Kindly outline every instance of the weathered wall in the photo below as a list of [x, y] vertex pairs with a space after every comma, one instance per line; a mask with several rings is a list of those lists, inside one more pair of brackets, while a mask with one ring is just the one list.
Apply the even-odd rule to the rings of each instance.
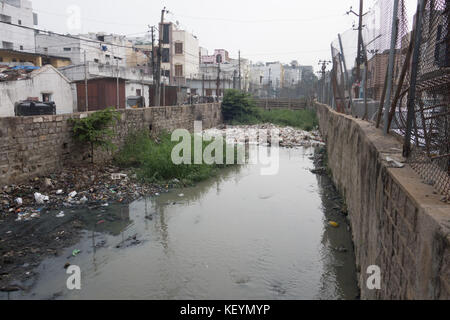
[[[329, 163], [336, 185], [344, 195], [348, 206], [356, 252], [357, 265], [360, 270], [359, 278], [363, 299], [450, 299], [450, 205], [442, 202], [431, 186], [423, 184], [420, 178], [407, 164], [405, 168], [391, 168], [385, 160], [386, 156], [401, 159], [402, 145], [394, 136], [386, 137], [370, 123], [352, 118], [335, 112], [323, 105], [317, 104], [317, 109], [321, 131], [327, 143]], [[382, 273], [382, 283], [381, 290], [370, 291], [367, 287], [367, 268], [372, 265], [380, 266]]]
[[27, 100], [30, 97], [35, 97], [42, 101], [42, 94], [44, 93], [51, 94], [51, 100], [55, 102], [57, 115], [58, 114], [72, 113], [74, 104], [70, 81], [66, 78], [50, 64], [40, 69], [32, 72], [29, 79], [3, 82], [0, 83], [0, 116], [5, 117], [13, 117], [15, 114], [14, 109], [15, 103], [23, 100]]
[[[86, 160], [87, 147], [74, 143], [71, 136], [71, 127], [67, 120], [74, 118], [86, 117], [89, 113], [76, 113], [74, 114], [47, 116], [0, 118], [0, 185], [17, 183], [30, 178], [56, 171], [64, 165], [73, 161], [78, 162]], [[193, 130], [195, 120], [203, 120], [203, 128], [211, 128], [221, 123], [221, 105], [217, 103], [191, 106], [183, 106], [137, 109], [119, 110], [122, 116], [120, 122], [114, 127], [117, 134], [115, 143], [122, 144], [130, 132], [143, 129], [150, 130], [155, 133], [165, 130], [169, 131], [179, 128]]]

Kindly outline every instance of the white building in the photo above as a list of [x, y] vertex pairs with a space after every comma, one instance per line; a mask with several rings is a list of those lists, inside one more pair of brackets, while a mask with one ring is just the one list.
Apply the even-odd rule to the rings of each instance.
[[36, 34], [36, 50], [38, 53], [71, 58], [73, 64], [84, 64], [84, 55], [86, 52], [86, 61], [106, 65], [121, 66], [126, 67], [127, 48], [131, 46], [126, 37], [112, 34], [98, 33], [89, 33], [85, 35], [67, 36], [62, 36], [50, 33], [46, 34]]
[[163, 26], [159, 25], [162, 30], [162, 66], [161, 66], [163, 75], [169, 77], [171, 85], [186, 85], [186, 79], [191, 79], [199, 75], [200, 53], [199, 41], [197, 37], [186, 31], [180, 29], [176, 24], [170, 23], [165, 23]]
[[31, 1], [25, 0], [0, 0], [0, 21], [8, 23], [9, 24], [0, 23], [0, 49], [16, 50], [17, 51], [35, 52], [35, 34], [34, 30], [22, 28], [14, 25], [18, 25], [31, 28], [37, 25], [37, 15], [33, 13]]
[[11, 117], [15, 116], [14, 108], [15, 103], [32, 98], [42, 101], [46, 100], [55, 102], [57, 114], [66, 114], [76, 111], [76, 107], [72, 92], [71, 81], [67, 78], [51, 65], [47, 65], [30, 73], [27, 79], [11, 81], [0, 82], [0, 117]]

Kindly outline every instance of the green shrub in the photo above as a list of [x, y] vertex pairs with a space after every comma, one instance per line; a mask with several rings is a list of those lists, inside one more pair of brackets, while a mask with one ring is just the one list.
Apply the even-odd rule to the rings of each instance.
[[[226, 165], [215, 164], [211, 165], [204, 164], [185, 164], [177, 165], [172, 162], [172, 151], [179, 142], [175, 142], [171, 141], [171, 135], [167, 133], [160, 135], [156, 140], [149, 137], [148, 132], [140, 132], [129, 135], [124, 146], [120, 152], [116, 155], [115, 160], [119, 166], [129, 168], [134, 168], [138, 178], [142, 181], [151, 183], [158, 182], [166, 182], [175, 179], [175, 178], [188, 185], [199, 181], [204, 180], [217, 173], [218, 169], [226, 167]], [[226, 145], [224, 142], [224, 156], [223, 163], [226, 163]], [[204, 141], [202, 151], [211, 143]], [[194, 163], [194, 147], [192, 142], [192, 161]]]
[[222, 111], [223, 117], [225, 122], [240, 121], [245, 121], [245, 119], [250, 120], [258, 117], [258, 110], [254, 101], [251, 95], [245, 93], [235, 89], [231, 89], [225, 91], [224, 99], [222, 105]]
[[87, 143], [90, 145], [92, 161], [94, 163], [94, 149], [98, 147], [107, 150], [113, 150], [117, 147], [111, 142], [111, 138], [115, 135], [111, 127], [116, 122], [120, 119], [120, 113], [113, 108], [107, 108], [107, 109], [95, 112], [89, 115], [88, 117], [80, 119], [72, 119], [68, 120], [73, 124], [72, 134], [75, 141], [82, 143]]
[[309, 131], [313, 130], [318, 125], [318, 121], [315, 112], [308, 110], [284, 110], [280, 109], [274, 110], [266, 110], [259, 108], [257, 108], [255, 102], [251, 96], [236, 90], [227, 90], [225, 93], [224, 100], [222, 106], [222, 111], [225, 122], [235, 125], [252, 125], [262, 123], [270, 123], [282, 126], [289, 126]]

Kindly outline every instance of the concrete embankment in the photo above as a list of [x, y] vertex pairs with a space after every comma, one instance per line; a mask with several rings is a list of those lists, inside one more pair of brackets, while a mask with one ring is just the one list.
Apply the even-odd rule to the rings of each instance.
[[[322, 135], [326, 141], [330, 168], [336, 185], [343, 195], [347, 203], [355, 247], [362, 299], [450, 299], [450, 205], [441, 201], [441, 197], [414, 172], [407, 163], [404, 168], [392, 168], [386, 160], [386, 156], [401, 160], [402, 144], [395, 136], [386, 136], [372, 124], [337, 113], [324, 105], [318, 104], [316, 106]], [[379, 266], [381, 270], [381, 290], [370, 290], [366, 284], [370, 275], [366, 272], [370, 266]]]
[[[27, 179], [53, 172], [70, 162], [80, 162], [88, 160], [85, 155], [89, 152], [88, 147], [73, 143], [72, 139], [71, 126], [68, 119], [85, 117], [90, 113], [77, 113], [64, 115], [0, 118], [0, 185], [18, 183]], [[144, 129], [156, 133], [166, 130], [168, 131], [180, 128], [184, 129], [193, 130], [195, 120], [203, 121], [203, 127], [207, 129], [222, 123], [221, 103], [213, 103], [190, 106], [180, 106], [153, 108], [120, 110], [121, 119], [115, 128], [117, 134], [114, 143], [120, 146], [125, 140], [130, 132]], [[106, 159], [103, 153], [101, 159]]]

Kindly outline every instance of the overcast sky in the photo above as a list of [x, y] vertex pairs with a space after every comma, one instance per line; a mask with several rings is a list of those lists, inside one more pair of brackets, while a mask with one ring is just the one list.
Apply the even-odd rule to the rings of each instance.
[[[237, 53], [240, 49], [243, 57], [254, 61], [279, 61], [288, 63], [292, 60], [298, 60], [300, 64], [317, 66], [318, 59], [330, 59], [330, 42], [336, 38], [338, 32], [342, 32], [352, 27], [353, 23], [357, 23], [357, 17], [344, 14], [351, 6], [358, 12], [359, 0], [232, 0], [224, 1], [202, 0], [168, 0], [164, 1], [146, 0], [32, 0], [35, 12], [39, 14], [39, 28], [59, 32], [75, 32], [68, 28], [68, 9], [72, 6], [79, 7], [81, 14], [81, 29], [77, 33], [102, 31], [127, 35], [142, 35], [148, 31], [148, 25], [157, 25], [164, 5], [171, 12], [166, 18], [174, 22], [178, 21], [184, 29], [193, 33], [199, 38], [201, 46], [211, 51], [216, 48], [227, 49], [233, 58], [237, 58]], [[417, 0], [407, 0], [410, 16], [414, 13]], [[365, 8], [371, 7], [375, 0], [364, 0]]]

